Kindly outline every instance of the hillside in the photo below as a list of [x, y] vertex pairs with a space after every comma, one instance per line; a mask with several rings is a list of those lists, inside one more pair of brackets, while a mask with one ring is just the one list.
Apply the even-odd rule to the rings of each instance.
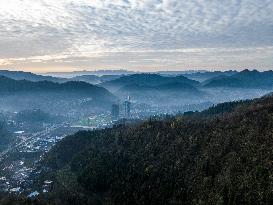
[[139, 103], [149, 104], [151, 106], [168, 106], [168, 107], [181, 105], [199, 103], [200, 99], [203, 94], [198, 88], [200, 83], [196, 81], [187, 79], [187, 78], [181, 75], [177, 76], [168, 77], [155, 74], [147, 74], [144, 73], [140, 74], [136, 74], [127, 76], [123, 76], [117, 79], [105, 82], [100, 85], [108, 89], [121, 99], [125, 99], [127, 96], [131, 96], [134, 102]]
[[270, 71], [260, 72], [256, 70], [251, 71], [247, 69], [230, 76], [218, 76], [214, 78], [208, 80], [203, 83], [205, 88], [206, 87], [228, 87], [247, 88], [272, 88], [273, 86], [273, 71]]
[[122, 87], [117, 91], [113, 93], [122, 99], [126, 99], [127, 96], [132, 96], [133, 100], [138, 103], [145, 103], [149, 104], [153, 106], [171, 106], [182, 105], [197, 102], [205, 95], [205, 92], [200, 91], [195, 87], [191, 85], [184, 83], [175, 82], [171, 83], [162, 84], [154, 86], [147, 85], [131, 84]]
[[143, 74], [136, 74], [125, 76], [123, 76], [117, 79], [109, 81], [106, 82], [101, 84], [102, 86], [110, 89], [117, 90], [120, 88], [124, 86], [132, 85], [147, 86], [157, 86], [165, 84], [174, 83], [182, 83], [187, 84], [193, 86], [198, 86], [199, 82], [192, 80], [188, 79], [185, 77], [181, 75], [182, 76], [171, 77], [167, 77], [156, 74], [147, 74], [141, 73]]
[[166, 91], [173, 92], [181, 92], [185, 91], [194, 92], [198, 92], [198, 91], [194, 86], [184, 83], [180, 83], [174, 82], [176, 83], [160, 84], [162, 85], [152, 86], [146, 85], [132, 84], [126, 85], [119, 89], [120, 92], [127, 92], [136, 91], [134, 92], [142, 91], [140, 92], [147, 91], [153, 91], [153, 92], [157, 91], [162, 92]]
[[272, 186], [273, 182], [272, 148], [273, 112], [273, 98], [272, 96], [250, 101], [221, 104], [201, 113], [195, 113], [185, 116], [179, 116], [162, 120], [151, 120], [137, 126], [121, 126], [105, 130], [89, 132], [81, 132], [66, 138], [54, 147], [47, 155], [41, 165], [43, 172], [42, 177], [37, 182], [49, 179], [54, 181], [51, 193], [46, 195], [46, 200], [51, 203], [74, 204], [252, 204], [273, 204]]
[[167, 104], [172, 102], [170, 99], [175, 98], [177, 102], [181, 100], [196, 98], [200, 97], [203, 93], [193, 86], [185, 83], [181, 83], [175, 82], [174, 83], [170, 83], [154, 86], [144, 85], [134, 84], [130, 84], [122, 87], [116, 92], [115, 93], [116, 95], [125, 97], [129, 95], [129, 96], [133, 96], [133, 98], [138, 100], [140, 102], [142, 99], [144, 103], [146, 98], [150, 98], [153, 99], [154, 103], [157, 104], [161, 98], [161, 104], [164, 97], [164, 99], [166, 99]]
[[14, 80], [9, 78], [3, 77], [0, 76], [0, 92], [5, 93], [13, 92], [36, 91], [42, 92], [45, 91], [55, 91], [53, 92], [62, 91], [66, 91], [70, 92], [74, 91], [83, 92], [92, 92], [93, 95], [106, 93], [108, 91], [103, 88], [96, 86], [84, 82], [68, 81], [70, 82], [60, 83], [56, 83], [49, 81], [43, 81], [35, 82], [24, 80]]
[[39, 75], [29, 72], [18, 71], [0, 70], [0, 76], [2, 76], [16, 80], [25, 80], [37, 82], [38, 81], [46, 81], [59, 82], [63, 82], [66, 80], [62, 78], [58, 78], [49, 76], [45, 76]]
[[184, 76], [190, 79], [195, 80], [200, 82], [204, 82], [205, 81], [212, 78], [216, 78], [220, 76], [231, 76], [237, 73], [237, 71], [230, 70], [228, 71], [218, 71], [208, 72], [210, 71], [203, 72], [205, 71], [201, 72], [196, 72], [181, 74]]
[[79, 82], [71, 81], [64, 83], [56, 83], [48, 81], [43, 81], [35, 82], [24, 80], [15, 80], [8, 78], [4, 77], [0, 77], [0, 92], [2, 96], [2, 99], [0, 103], [3, 109], [11, 110], [15, 110], [34, 109], [39, 108], [48, 112], [56, 112], [61, 113], [69, 111], [73, 109], [79, 110], [84, 108], [81, 103], [91, 106], [87, 109], [90, 109], [96, 110], [97, 107], [110, 107], [110, 104], [115, 100], [115, 96], [105, 89], [101, 87], [96, 86], [83, 82]]

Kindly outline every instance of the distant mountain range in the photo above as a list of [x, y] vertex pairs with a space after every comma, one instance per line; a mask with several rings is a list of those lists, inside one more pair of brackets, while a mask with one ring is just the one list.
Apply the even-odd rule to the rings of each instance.
[[89, 94], [96, 96], [97, 95], [101, 96], [103, 94], [109, 93], [106, 89], [88, 83], [82, 82], [71, 81], [63, 83], [57, 83], [49, 81], [41, 81], [35, 82], [24, 80], [15, 80], [5, 77], [1, 77], [0, 75], [0, 91], [1, 93], [18, 92], [30, 92], [37, 91], [41, 92], [45, 91], [60, 92], [75, 92]]
[[39, 75], [29, 72], [18, 71], [0, 70], [0, 76], [4, 76], [15, 80], [25, 80], [37, 82], [38, 81], [45, 81], [60, 82], [64, 82], [65, 80], [65, 79], [53, 77], [51, 76], [47, 76]]
[[81, 71], [63, 72], [53, 72], [43, 73], [43, 75], [50, 76], [66, 78], [72, 78], [77, 76], [88, 75], [95, 75], [99, 76], [108, 75], [129, 75], [137, 73], [137, 72], [125, 70], [123, 69], [119, 69], [115, 70], [103, 70], [89, 71], [85, 70]]
[[[49, 81], [61, 83], [69, 81], [81, 81], [86, 82], [92, 84], [97, 84], [116, 79], [120, 77], [122, 76], [120, 75], [105, 75], [99, 76], [94, 74], [92, 75], [79, 75], [72, 77], [68, 75], [68, 77], [67, 78], [59, 77], [55, 77], [47, 75], [40, 75], [29, 72], [18, 71], [0, 70], [0, 76], [2, 76], [16, 80], [26, 80], [35, 82], [42, 81]], [[76, 73], [79, 74], [81, 73]]]
[[157, 86], [165, 84], [171, 84], [178, 83], [187, 84], [196, 87], [202, 87], [206, 88], [221, 87], [251, 88], [269, 88], [273, 87], [273, 71], [260, 72], [256, 70], [251, 71], [246, 69], [240, 72], [231, 70], [229, 71], [219, 71], [207, 72], [203, 71], [195, 72], [163, 71], [156, 73], [139, 73], [123, 70], [118, 70], [110, 71], [106, 70], [98, 71], [85, 71], [62, 73], [58, 74], [66, 74], [66, 78], [38, 75], [30, 72], [16, 71], [0, 70], [0, 76], [4, 76], [16, 80], [26, 80], [35, 82], [42, 81], [49, 81], [61, 83], [71, 81], [81, 81], [92, 84], [98, 84], [113, 91], [117, 91], [123, 87], [128, 87], [129, 85], [146, 86]]
[[[117, 69], [115, 70], [103, 70], [89, 71], [85, 70], [81, 71], [63, 72], [53, 72], [43, 73], [42, 75], [58, 77], [68, 78], [72, 78], [77, 76], [88, 75], [95, 75], [99, 76], [106, 75], [128, 75], [145, 73], [146, 72], [136, 71], [130, 71], [123, 69]], [[214, 77], [218, 75], [228, 75], [236, 73], [238, 71], [231, 71], [233, 70], [227, 71], [216, 71], [196, 70], [188, 70], [184, 71], [162, 71], [148, 72], [152, 74], [157, 74], [165, 76], [172, 76], [183, 75], [186, 77], [193, 78], [191, 79], [196, 78], [196, 80], [200, 80], [202, 81], [212, 77]]]
[[218, 76], [214, 78], [208, 80], [203, 83], [203, 86], [207, 88], [218, 87], [227, 87], [246, 88], [272, 88], [273, 86], [273, 71], [270, 71], [260, 72], [256, 70], [251, 71], [249, 70], [244, 70], [242, 71], [230, 76]]
[[121, 77], [120, 75], [104, 75], [100, 76], [94, 75], [79, 75], [81, 76], [77, 76], [66, 80], [75, 81], [81, 81], [93, 84], [99, 84], [104, 82], [113, 80], [117, 79]]
[[181, 74], [184, 76], [190, 79], [195, 80], [201, 82], [205, 81], [206, 80], [220, 76], [231, 76], [239, 72], [237, 71], [230, 70], [228, 71], [216, 71], [210, 72], [208, 71], [196, 72]]
[[[103, 87], [105, 92], [110, 96], [116, 95], [121, 100], [130, 95], [136, 103], [146, 103], [159, 106], [163, 105], [170, 106], [169, 101], [174, 105], [180, 105], [205, 102], [222, 102], [222, 100], [243, 99], [255, 97], [268, 93], [273, 86], [273, 71], [260, 72], [256, 70], [245, 70], [240, 72], [232, 71], [198, 72], [186, 72], [182, 75], [178, 75], [169, 71], [163, 74], [147, 73], [120, 75], [115, 74], [111, 75], [81, 75], [70, 78], [60, 78], [48, 76], [43, 76], [25, 72], [4, 71], [0, 71], [0, 75], [11, 78], [1, 78], [3, 87], [0, 88], [0, 92], [13, 92], [22, 93], [22, 90], [36, 91], [49, 92], [57, 94], [58, 92], [66, 90], [66, 96], [76, 96], [81, 95], [86, 97], [90, 96], [94, 98], [98, 95], [94, 93], [94, 89], [103, 89], [97, 87]], [[236, 88], [236, 92], [226, 90], [226, 92], [221, 88]], [[27, 80], [29, 82], [14, 82], [10, 79]], [[250, 90], [253, 89], [261, 89], [264, 91], [257, 93]], [[241, 92], [240, 88], [249, 89], [248, 92]], [[93, 88], [90, 84], [98, 85]], [[35, 82], [41, 82], [37, 84], [32, 84]], [[93, 90], [89, 92], [91, 86]], [[99, 92], [98, 97], [102, 93]], [[51, 82], [57, 82], [56, 84]]]

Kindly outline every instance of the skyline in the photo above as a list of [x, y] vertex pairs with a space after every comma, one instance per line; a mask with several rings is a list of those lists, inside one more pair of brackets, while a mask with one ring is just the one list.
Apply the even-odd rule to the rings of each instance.
[[215, 0], [211, 1], [203, 0], [184, 1], [174, 0], [118, 0], [114, 1], [104, 0], [60, 0], [56, 1], [50, 0], [0, 0], [0, 69], [31, 71], [36, 73], [110, 69], [123, 69], [139, 71], [182, 70], [202, 69], [215, 70], [225, 70], [234, 69], [241, 70], [247, 68], [266, 70], [273, 68], [273, 2], [269, 0], [261, 2], [257, 0]]

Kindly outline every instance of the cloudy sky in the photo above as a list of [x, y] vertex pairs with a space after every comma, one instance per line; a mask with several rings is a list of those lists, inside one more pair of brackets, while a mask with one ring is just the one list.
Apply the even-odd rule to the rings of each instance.
[[221, 70], [232, 69], [257, 68], [262, 70], [273, 69], [273, 0], [267, 0], [0, 0], [0, 69], [26, 70], [35, 72], [108, 69], [123, 69], [148, 71], [155, 70], [223, 69]]

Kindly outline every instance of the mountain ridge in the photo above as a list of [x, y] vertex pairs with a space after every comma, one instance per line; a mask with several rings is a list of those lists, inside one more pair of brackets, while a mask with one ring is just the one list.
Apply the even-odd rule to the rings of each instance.
[[249, 88], [272, 88], [273, 86], [273, 71], [268, 71], [260, 72], [256, 70], [251, 71], [247, 69], [246, 69], [242, 71], [230, 76], [218, 76], [214, 78], [210, 79], [209, 79], [203, 83], [204, 88], [205, 87], [230, 87]]
[[66, 80], [63, 78], [58, 78], [50, 76], [45, 76], [36, 74], [29, 72], [19, 71], [1, 70], [0, 71], [0, 76], [2, 76], [16, 80], [26, 80], [35, 82], [40, 81], [46, 81], [59, 82], [63, 82]]

